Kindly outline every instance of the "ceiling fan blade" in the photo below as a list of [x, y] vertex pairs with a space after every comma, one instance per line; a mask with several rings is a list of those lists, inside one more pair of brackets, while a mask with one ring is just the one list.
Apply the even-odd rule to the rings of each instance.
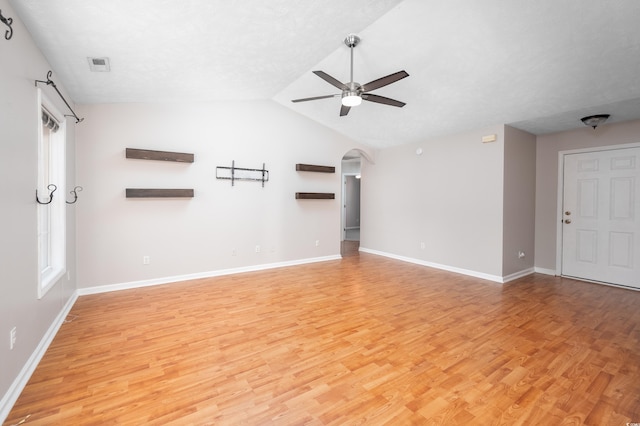
[[368, 92], [385, 86], [395, 82], [399, 80], [409, 76], [409, 75], [406, 71], [402, 70], [402, 71], [397, 72], [378, 79], [365, 84], [361, 87], [364, 92]]
[[349, 86], [341, 82], [333, 77], [322, 71], [313, 71], [314, 75], [315, 74], [335, 87], [342, 90], [349, 90]]
[[313, 97], [297, 99], [291, 101], [295, 103], [315, 100], [331, 98], [341, 96], [340, 94], [335, 94], [333, 95], [326, 95]]
[[363, 100], [388, 105], [399, 107], [402, 107], [406, 105], [406, 103], [385, 97], [373, 94], [369, 94], [363, 93], [361, 96]]
[[340, 116], [346, 116], [350, 110], [351, 107], [343, 105], [342, 104], [340, 111]]

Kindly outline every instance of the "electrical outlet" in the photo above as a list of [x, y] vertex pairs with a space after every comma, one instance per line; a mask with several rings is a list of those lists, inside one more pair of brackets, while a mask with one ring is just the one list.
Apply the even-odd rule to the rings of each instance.
[[423, 251], [426, 247], [425, 242], [421, 242], [420, 245], [420, 247]]
[[150, 263], [150, 256], [143, 256], [143, 264], [145, 265], [149, 265]]
[[17, 328], [15, 327], [13, 327], [10, 331], [10, 350], [14, 350], [13, 349], [16, 343]]
[[320, 244], [320, 240], [316, 240], [315, 242], [315, 246], [318, 247]]
[[255, 248], [255, 253], [260, 253], [261, 249], [260, 245], [256, 245]]

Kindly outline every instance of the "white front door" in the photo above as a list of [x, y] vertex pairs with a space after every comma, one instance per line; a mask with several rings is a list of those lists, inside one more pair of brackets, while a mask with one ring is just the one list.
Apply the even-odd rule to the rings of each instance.
[[632, 287], [640, 289], [640, 147], [564, 155], [564, 181], [562, 222], [562, 275], [607, 283]]

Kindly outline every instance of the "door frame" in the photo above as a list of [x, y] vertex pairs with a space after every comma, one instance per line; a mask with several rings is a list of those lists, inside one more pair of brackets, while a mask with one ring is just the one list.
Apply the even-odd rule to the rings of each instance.
[[556, 276], [562, 276], [563, 235], [562, 230], [564, 191], [564, 159], [565, 155], [577, 154], [604, 151], [608, 151], [640, 147], [640, 142], [634, 142], [636, 143], [622, 144], [583, 148], [559, 151], [558, 154], [558, 178], [557, 197], [556, 242]]

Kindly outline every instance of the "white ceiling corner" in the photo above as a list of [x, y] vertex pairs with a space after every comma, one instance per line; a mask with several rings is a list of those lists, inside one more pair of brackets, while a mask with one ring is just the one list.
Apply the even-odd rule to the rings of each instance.
[[[427, 140], [436, 136], [498, 124], [508, 124], [536, 134], [581, 127], [579, 117], [596, 113], [611, 113], [611, 122], [640, 119], [640, 2], [634, 0], [601, 1], [597, 0], [482, 0], [403, 0], [327, 0], [319, 2], [245, 0], [241, 1], [203, 0], [9, 0], [54, 69], [54, 80], [59, 80], [78, 104], [125, 102], [212, 101], [271, 99], [302, 115], [375, 148]], [[359, 34], [363, 41], [355, 48], [354, 79], [361, 84], [403, 69], [411, 76], [373, 92], [408, 103], [400, 108], [366, 102], [339, 118], [340, 101], [336, 98], [293, 104], [292, 99], [336, 93], [337, 89], [311, 73], [320, 69], [344, 82], [349, 80], [349, 50], [342, 41], [351, 31]], [[86, 57], [110, 57], [111, 73], [90, 73]]]

